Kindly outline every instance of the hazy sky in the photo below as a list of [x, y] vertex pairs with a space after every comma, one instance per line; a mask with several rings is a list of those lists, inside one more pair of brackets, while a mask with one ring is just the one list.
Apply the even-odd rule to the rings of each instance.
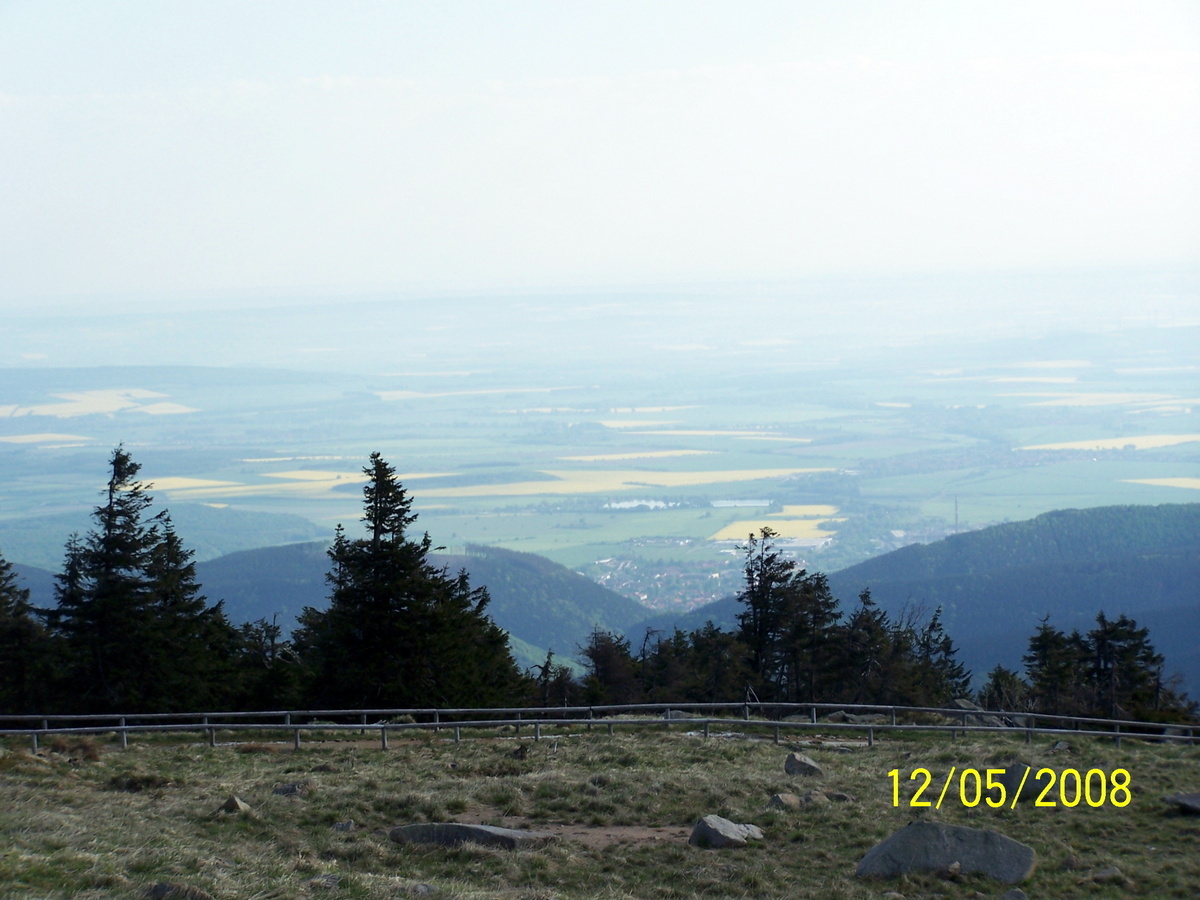
[[801, 2], [609, 0], [430, 2], [0, 0], [0, 310], [126, 296], [183, 303], [211, 297], [775, 279], [828, 273], [1195, 262], [1200, 260], [1200, 4], [1193, 2]]

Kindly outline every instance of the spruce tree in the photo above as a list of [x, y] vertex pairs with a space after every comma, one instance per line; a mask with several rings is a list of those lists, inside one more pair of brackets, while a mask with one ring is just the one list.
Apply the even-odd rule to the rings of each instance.
[[82, 540], [76, 534], [68, 541], [63, 567], [56, 584], [57, 608], [48, 613], [49, 622], [65, 644], [65, 705], [82, 712], [153, 712], [191, 709], [224, 699], [222, 656], [235, 652], [235, 636], [219, 606], [207, 607], [196, 583], [191, 551], [184, 549], [165, 513], [146, 522], [144, 516], [152, 502], [147, 485], [136, 479], [141, 466], [120, 446], [110, 456], [110, 475], [103, 503], [92, 512], [96, 527]]
[[147, 692], [147, 701], [162, 712], [223, 708], [234, 700], [237, 692], [236, 673], [239, 636], [223, 612], [223, 601], [209, 607], [195, 576], [194, 551], [185, 547], [178, 536], [168, 513], [164, 511], [154, 517], [152, 532], [154, 538], [145, 569], [155, 633], [147, 641], [144, 654], [147, 675], [153, 675], [153, 688]]
[[46, 700], [46, 677], [48, 673], [50, 643], [45, 627], [36, 617], [35, 611], [29, 601], [29, 590], [19, 586], [11, 564], [0, 554], [0, 713], [18, 714], [44, 711], [38, 707]]
[[307, 672], [309, 701], [323, 705], [353, 708], [423, 706], [485, 706], [514, 699], [525, 686], [508, 649], [507, 635], [485, 615], [489, 597], [485, 588], [472, 588], [465, 571], [454, 577], [428, 560], [433, 548], [428, 533], [420, 540], [409, 539], [407, 529], [417, 518], [393, 468], [376, 451], [365, 468], [364, 515], [367, 537], [351, 540], [339, 525], [330, 551], [330, 603], [328, 609], [305, 608], [293, 643]]
[[745, 586], [738, 598], [746, 610], [738, 616], [742, 639], [750, 649], [752, 667], [764, 692], [773, 699], [788, 701], [818, 700], [834, 686], [832, 666], [835, 642], [835, 627], [840, 615], [838, 605], [823, 574], [807, 572], [774, 548], [775, 531], [765, 526], [757, 536], [751, 535], [745, 547]]

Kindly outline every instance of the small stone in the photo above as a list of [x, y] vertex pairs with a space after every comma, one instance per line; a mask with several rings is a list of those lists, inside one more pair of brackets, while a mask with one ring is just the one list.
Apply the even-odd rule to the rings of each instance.
[[353, 819], [349, 819], [345, 821], [336, 823], [332, 826], [334, 830], [344, 832], [352, 831], [354, 829], [355, 823]]
[[276, 795], [289, 796], [294, 796], [306, 794], [311, 792], [313, 788], [312, 782], [306, 779], [299, 781], [286, 784], [276, 785], [273, 789], [272, 793]]
[[824, 774], [820, 766], [810, 758], [802, 754], [792, 752], [785, 761], [785, 773], [791, 775], [815, 776], [819, 777]]
[[431, 885], [424, 883], [420, 883], [411, 887], [411, 893], [418, 896], [430, 896], [437, 893], [437, 889]]
[[249, 814], [253, 812], [252, 807], [236, 795], [231, 795], [218, 810], [218, 812], [245, 814]]
[[777, 793], [771, 797], [767, 804], [769, 808], [778, 809], [799, 809], [803, 804], [802, 798], [792, 793]]
[[1084, 878], [1079, 880], [1079, 884], [1089, 883], [1108, 884], [1119, 884], [1130, 885], [1132, 882], [1122, 873], [1120, 869], [1114, 866], [1110, 866], [1092, 873]]
[[844, 792], [836, 791], [829, 792], [825, 792], [826, 797], [831, 801], [838, 802], [856, 802], [856, 798], [854, 796]]
[[800, 798], [801, 803], [808, 805], [811, 804], [824, 805], [830, 802], [829, 797], [822, 791], [814, 790], [808, 792]]
[[1051, 752], [1071, 752], [1071, 746], [1066, 741], [1060, 740], [1055, 742], [1051, 747]]
[[186, 884], [170, 882], [161, 882], [148, 887], [145, 892], [145, 896], [150, 900], [213, 900], [213, 896], [202, 890]]

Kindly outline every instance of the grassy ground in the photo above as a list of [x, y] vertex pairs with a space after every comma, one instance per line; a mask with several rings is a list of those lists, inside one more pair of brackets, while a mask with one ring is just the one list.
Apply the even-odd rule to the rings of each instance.
[[[386, 752], [367, 738], [307, 742], [300, 750], [267, 740], [210, 747], [183, 736], [132, 741], [127, 751], [110, 742], [58, 741], [38, 757], [11, 740], [0, 757], [0, 893], [6, 898], [135, 898], [160, 881], [188, 885], [216, 898], [398, 898], [426, 893], [455, 898], [880, 897], [891, 889], [909, 897], [999, 897], [1008, 888], [978, 875], [958, 880], [928, 874], [885, 883], [857, 880], [854, 866], [870, 847], [916, 817], [994, 829], [1035, 847], [1039, 866], [1023, 887], [1030, 897], [1194, 897], [1200, 888], [1200, 818], [1180, 816], [1163, 802], [1164, 794], [1200, 789], [1200, 748], [1080, 739], [1067, 751], [1053, 751], [1045, 738], [1027, 747], [1019, 738], [952, 740], [945, 735], [878, 741], [874, 747], [799, 746], [805, 735], [777, 744], [760, 736], [688, 734], [681, 722], [670, 729], [542, 733], [542, 739], [498, 731], [465, 733], [457, 745], [446, 732], [392, 739]], [[981, 768], [1018, 759], [1032, 764], [1131, 772], [1132, 800], [1126, 807], [967, 809], [948, 797], [941, 810], [908, 808], [911, 769], [928, 767], [937, 787], [951, 766]], [[456, 849], [396, 845], [387, 838], [390, 827], [424, 821], [471, 821], [550, 831], [558, 837], [541, 848], [505, 851], [466, 845]], [[762, 827], [766, 839], [742, 850], [707, 851], [687, 846], [690, 826], [709, 812]], [[766, 808], [775, 792], [806, 793], [814, 788], [851, 794], [850, 802], [810, 803], [795, 811]], [[821, 779], [787, 776], [783, 764], [790, 747], [800, 749], [826, 768]], [[253, 807], [249, 814], [217, 812], [232, 793]], [[1091, 880], [1090, 876], [1115, 865], [1123, 874], [1113, 882]], [[901, 807], [893, 807], [892, 769], [900, 770]], [[292, 795], [274, 793], [276, 786], [306, 783]]]

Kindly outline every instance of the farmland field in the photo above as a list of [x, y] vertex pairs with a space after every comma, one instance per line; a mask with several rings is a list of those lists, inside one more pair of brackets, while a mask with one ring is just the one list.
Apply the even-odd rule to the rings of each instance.
[[[1189, 501], [1200, 471], [1196, 325], [1113, 332], [1082, 327], [963, 340], [907, 333], [902, 325], [870, 331], [869, 322], [780, 318], [768, 341], [722, 301], [697, 299], [636, 308], [636, 319], [623, 318], [624, 301], [551, 307], [488, 300], [450, 329], [443, 314], [401, 306], [363, 305], [376, 318], [314, 315], [262, 324], [233, 312], [170, 330], [219, 331], [226, 353], [200, 360], [174, 345], [169, 363], [144, 346], [141, 366], [87, 366], [92, 345], [85, 341], [36, 365], [0, 367], [0, 447], [0, 552], [15, 560], [56, 568], [69, 533], [87, 528], [111, 448], [124, 442], [162, 506], [205, 504], [234, 514], [283, 513], [301, 516], [329, 534], [338, 522], [352, 529], [360, 516], [361, 467], [373, 450], [395, 465], [414, 500], [418, 528], [452, 551], [474, 542], [536, 552], [577, 568], [608, 557], [706, 567], [729, 561], [730, 544], [765, 524], [796, 540], [791, 550], [811, 566], [828, 572], [897, 545], [1068, 507]], [[201, 533], [182, 538], [207, 547], [255, 545], [252, 529], [238, 527], [223, 541]], [[13, 333], [14, 352], [45, 352], [40, 330]], [[304, 352], [312, 346], [355, 348], [355, 354]], [[795, 511], [814, 506], [836, 509], [836, 515]], [[148, 316], [137, 327], [152, 335], [157, 321]]]

